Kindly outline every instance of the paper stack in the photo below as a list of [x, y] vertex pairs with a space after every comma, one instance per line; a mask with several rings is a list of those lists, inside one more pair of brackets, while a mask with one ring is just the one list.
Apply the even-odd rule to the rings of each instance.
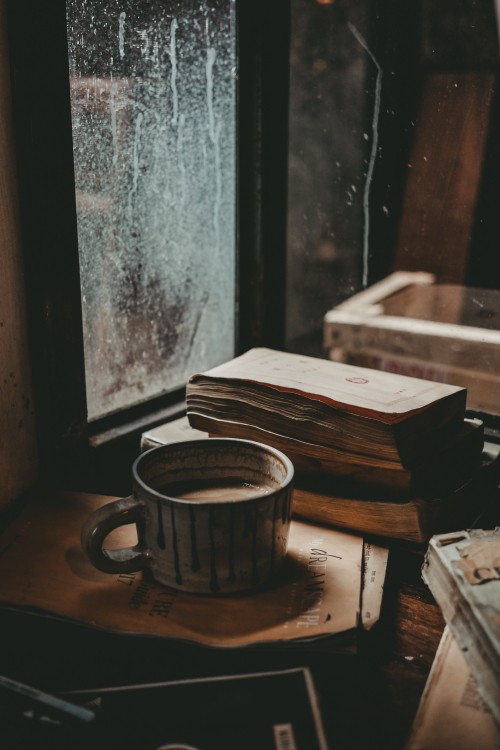
[[433, 536], [430, 542], [421, 574], [442, 610], [444, 618], [457, 642], [476, 681], [480, 693], [496, 721], [500, 724], [500, 527], [495, 530], [485, 530], [477, 529]]

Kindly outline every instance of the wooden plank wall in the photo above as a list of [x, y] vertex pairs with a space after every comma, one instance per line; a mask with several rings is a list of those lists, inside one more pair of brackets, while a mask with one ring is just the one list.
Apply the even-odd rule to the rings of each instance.
[[27, 339], [26, 303], [21, 252], [21, 236], [15, 166], [7, 31], [6, 26], [6, 0], [0, 0], [0, 508], [4, 508], [35, 483], [37, 476], [37, 461], [34, 407]]
[[420, 112], [416, 125], [415, 138], [408, 168], [399, 239], [394, 270], [432, 272], [440, 283], [464, 283], [467, 268], [476, 208], [486, 146], [492, 97], [495, 81], [494, 74], [486, 72], [466, 73], [430, 73], [425, 80]]

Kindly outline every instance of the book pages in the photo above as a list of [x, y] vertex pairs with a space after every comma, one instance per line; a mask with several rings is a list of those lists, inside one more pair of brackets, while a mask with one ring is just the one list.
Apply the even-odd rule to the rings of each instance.
[[87, 748], [109, 746], [98, 741], [104, 732], [110, 741], [109, 748], [148, 748], [160, 750], [254, 750], [328, 750], [319, 701], [311, 672], [306, 668], [242, 674], [67, 692], [64, 697], [78, 705], [98, 706], [99, 723], [96, 737], [89, 733]]
[[378, 621], [380, 617], [389, 551], [387, 548], [368, 542], [364, 542], [363, 569], [363, 583], [361, 607], [361, 617], [362, 625], [365, 630], [370, 630]]
[[254, 348], [239, 357], [203, 373], [201, 377], [234, 379], [261, 382], [279, 389], [294, 391], [323, 398], [331, 402], [346, 405], [355, 412], [366, 410], [389, 414], [403, 414], [429, 406], [435, 400], [465, 390], [460, 387], [339, 363], [323, 359], [262, 348]]

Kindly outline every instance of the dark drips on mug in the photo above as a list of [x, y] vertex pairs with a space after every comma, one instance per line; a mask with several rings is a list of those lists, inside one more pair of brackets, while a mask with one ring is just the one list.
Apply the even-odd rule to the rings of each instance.
[[[157, 500], [158, 522], [158, 546], [163, 550], [167, 545], [172, 552], [176, 584], [183, 586], [182, 565], [188, 564], [192, 571], [205, 570], [208, 577], [208, 588], [213, 593], [218, 593], [225, 581], [235, 582], [237, 577], [236, 552], [240, 537], [249, 541], [250, 566], [248, 583], [253, 587], [259, 585], [262, 572], [258, 551], [258, 530], [259, 520], [258, 503], [252, 503], [252, 499], [264, 498], [279, 489], [281, 483], [266, 475], [262, 481], [253, 481], [243, 477], [190, 479], [180, 482], [170, 482], [157, 487], [157, 491], [169, 498], [187, 501], [184, 505]], [[268, 562], [271, 572], [275, 568], [277, 548], [275, 536], [277, 524], [288, 517], [289, 500], [280, 494], [272, 499], [267, 517], [272, 523], [272, 529]], [[220, 510], [227, 526], [227, 549], [221, 550], [218, 545], [216, 532], [219, 522], [219, 511], [217, 505], [223, 506]], [[183, 539], [181, 545], [177, 528], [178, 516], [183, 519], [187, 510], [189, 539]], [[166, 544], [166, 518], [163, 513], [168, 514], [170, 544]], [[198, 514], [196, 507], [205, 504], [209, 514]], [[204, 555], [202, 564], [200, 553], [200, 538], [202, 546], [208, 551], [208, 558]], [[242, 500], [242, 506], [237, 505]]]

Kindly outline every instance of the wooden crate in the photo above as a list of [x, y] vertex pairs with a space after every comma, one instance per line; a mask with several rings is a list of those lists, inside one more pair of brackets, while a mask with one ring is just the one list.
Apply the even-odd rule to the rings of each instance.
[[493, 290], [479, 290], [451, 284], [436, 284], [433, 274], [415, 272], [395, 272], [382, 281], [368, 288], [327, 312], [324, 319], [324, 347], [332, 360], [468, 387], [467, 408], [500, 415], [500, 292]]

